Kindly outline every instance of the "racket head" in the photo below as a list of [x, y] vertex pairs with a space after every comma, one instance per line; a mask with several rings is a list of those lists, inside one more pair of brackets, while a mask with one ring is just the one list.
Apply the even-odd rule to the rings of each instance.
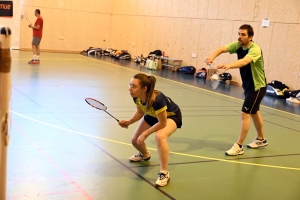
[[24, 15], [27, 20], [29, 19], [28, 15], [25, 11]]
[[97, 109], [102, 110], [107, 110], [107, 108], [104, 104], [97, 100], [92, 98], [86, 98], [85, 101], [91, 106]]
[[25, 11], [24, 16], [27, 20], [29, 22], [30, 24], [30, 22], [27, 12], [26, 13]]

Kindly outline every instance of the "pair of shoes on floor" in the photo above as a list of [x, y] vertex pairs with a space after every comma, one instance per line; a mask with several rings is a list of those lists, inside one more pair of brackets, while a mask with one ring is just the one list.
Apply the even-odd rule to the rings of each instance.
[[[228, 155], [233, 156], [238, 155], [242, 155], [244, 152], [243, 146], [241, 147], [236, 143], [235, 143], [230, 150], [226, 151], [225, 154]], [[253, 140], [252, 143], [247, 144], [248, 149], [249, 148], [253, 148], [253, 149], [261, 147], [264, 147], [268, 145], [268, 143], [266, 139], [260, 140], [257, 138]]]
[[40, 62], [40, 60], [33, 59], [29, 61], [28, 64], [39, 64]]
[[[166, 186], [170, 179], [170, 174], [167, 170], [166, 172], [160, 172], [158, 173], [158, 177], [155, 183], [156, 187], [161, 187]], [[143, 156], [141, 152], [138, 152], [138, 153], [130, 157], [129, 160], [131, 162], [141, 162], [150, 160], [151, 157], [150, 152], [149, 153], [148, 151], [146, 156]]]
[[300, 100], [298, 98], [290, 97], [291, 98], [287, 98], [286, 101], [298, 104], [300, 104]]

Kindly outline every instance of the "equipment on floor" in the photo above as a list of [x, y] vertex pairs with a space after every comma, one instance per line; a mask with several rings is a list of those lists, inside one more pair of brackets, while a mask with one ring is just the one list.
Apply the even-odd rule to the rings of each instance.
[[120, 50], [122, 51], [117, 51], [115, 55], [115, 58], [123, 60], [127, 60], [131, 59], [131, 54], [126, 50]]
[[88, 49], [82, 51], [81, 54], [86, 55], [102, 55], [103, 50], [100, 48], [89, 47]]
[[160, 50], [156, 50], [154, 51], [149, 53], [148, 58], [155, 56], [162, 56], [162, 51]]
[[203, 79], [206, 79], [207, 73], [207, 69], [205, 68], [200, 68], [202, 69], [198, 69], [198, 70], [194, 75], [195, 77]]
[[196, 70], [197, 69], [193, 66], [183, 66], [185, 67], [181, 67], [177, 69], [177, 72], [180, 73], [194, 75]]
[[220, 79], [223, 83], [230, 84], [231, 83], [232, 77], [230, 73], [225, 73], [225, 72], [221, 74], [219, 74], [219, 81]]
[[116, 50], [110, 47], [107, 47], [104, 51], [103, 49], [102, 55], [106, 56], [110, 56], [112, 51], [116, 51]]
[[285, 98], [284, 93], [284, 91], [289, 89], [290, 88], [281, 82], [276, 80], [274, 80], [270, 83], [268, 83], [267, 88], [266, 95], [275, 97], [280, 98]]

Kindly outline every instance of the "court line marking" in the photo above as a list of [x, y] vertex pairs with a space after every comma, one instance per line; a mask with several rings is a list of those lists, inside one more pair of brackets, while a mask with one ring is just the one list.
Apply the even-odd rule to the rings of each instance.
[[32, 139], [29, 135], [12, 120], [11, 119], [11, 124], [27, 139], [33, 148], [37, 149], [42, 156], [49, 162], [51, 166], [60, 173], [69, 184], [75, 188], [78, 193], [79, 193], [88, 200], [92, 200], [93, 199], [76, 181], [68, 174], [52, 159], [50, 155], [49, 155], [34, 141]]
[[172, 200], [175, 200], [175, 198], [173, 197], [165, 191], [158, 187], [142, 175], [139, 173], [135, 171], [131, 168], [112, 155], [97, 144], [94, 143], [94, 142], [87, 138], [85, 138], [85, 139], [98, 149], [115, 161], [128, 170], [134, 174], [145, 182], [151, 186], [156, 190], [157, 190], [161, 193], [167, 197]]
[[[293, 156], [299, 156], [300, 154], [283, 154], [281, 155], [275, 155], [265, 156], [249, 157], [240, 158], [232, 159], [227, 159], [230, 160], [242, 160], [255, 159], [268, 158], [272, 158]], [[169, 165], [183, 165], [196, 164], [200, 163], [215, 162], [220, 162], [216, 160], [203, 160], [201, 161], [184, 162], [170, 163], [167, 164]], [[148, 165], [143, 165], [131, 166], [130, 168], [148, 167], [150, 167], [161, 166], [159, 165], [161, 164], [152, 164]]]
[[[212, 160], [230, 163], [247, 165], [254, 166], [265, 167], [269, 168], [282, 169], [300, 171], [300, 168], [288, 167], [271, 165], [242, 162], [234, 160], [230, 160], [215, 158], [205, 156], [201, 156], [190, 154], [183, 153], [171, 151], [169, 153], [171, 154], [184, 156], [186, 157], [190, 157], [203, 159]], [[38, 120], [32, 118], [21, 114], [11, 110], [9, 111], [14, 114], [29, 120], [48, 126], [58, 129], [62, 130], [79, 135], [88, 136], [86, 137], [95, 138], [101, 140], [123, 145], [132, 146], [132, 144], [119, 141], [101, 137], [97, 136], [95, 136], [80, 132], [68, 129], [61, 127], [48, 123]], [[149, 150], [157, 151], [157, 149], [148, 147]]]
[[[169, 79], [156, 75], [145, 72], [142, 72], [143, 73], [150, 75], [152, 75], [161, 79], [165, 80], [179, 84], [190, 87], [201, 90], [215, 94], [229, 98], [241, 101], [243, 101], [243, 100], [238, 98], [223, 94], [212, 91], [202, 88], [197, 87], [192, 85], [190, 85], [177, 81], [176, 81]], [[127, 67], [121, 66], [116, 64], [103, 61], [96, 58], [87, 57], [85, 58], [90, 58], [88, 59], [93, 60], [107, 64], [109, 64], [115, 66], [119, 68], [121, 68], [132, 71], [136, 71], [140, 72], [142, 71], [138, 71], [140, 70], [132, 69]], [[263, 105], [260, 106], [263, 107], [280, 112], [287, 114], [294, 115], [292, 116], [300, 117], [300, 115], [299, 115], [292, 113], [291, 113], [277, 109]]]

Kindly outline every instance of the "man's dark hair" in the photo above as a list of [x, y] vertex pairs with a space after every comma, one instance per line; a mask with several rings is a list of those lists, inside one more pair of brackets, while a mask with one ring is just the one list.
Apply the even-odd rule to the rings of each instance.
[[242, 25], [239, 29], [246, 30], [247, 30], [248, 36], [251, 37], [252, 36], [253, 37], [254, 36], [254, 32], [252, 26], [247, 24]]
[[40, 10], [38, 9], [36, 9], [35, 12], [40, 15]]

